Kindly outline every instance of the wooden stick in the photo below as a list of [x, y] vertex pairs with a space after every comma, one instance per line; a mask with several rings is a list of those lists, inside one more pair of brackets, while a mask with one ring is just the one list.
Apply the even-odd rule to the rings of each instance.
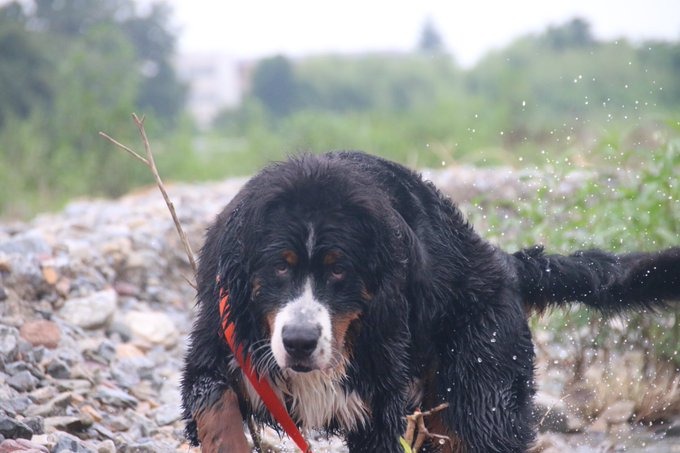
[[[447, 403], [443, 403], [430, 410], [423, 412], [418, 409], [412, 414], [407, 416], [407, 429], [404, 438], [408, 444], [412, 447], [413, 453], [417, 453], [427, 439], [437, 439], [441, 441], [448, 441], [452, 446], [453, 443], [450, 437], [429, 432], [424, 421], [425, 417], [430, 416], [447, 408], [450, 405]], [[414, 440], [414, 435], [416, 436]]]
[[[169, 196], [156, 166], [149, 140], [144, 127], [144, 118], [140, 118], [133, 112], [132, 117], [137, 127], [143, 143], [146, 155], [146, 159], [127, 146], [122, 144], [103, 132], [99, 132], [99, 135], [125, 151], [130, 155], [145, 164], [150, 170], [154, 176], [157, 185], [169, 210], [193, 272], [195, 278], [197, 274], [197, 266], [191, 246], [178, 218], [174, 205]], [[189, 284], [196, 289], [195, 284], [189, 281]]]
[[[156, 166], [149, 140], [144, 127], [144, 117], [140, 118], [133, 112], [132, 117], [140, 135], [145, 150], [146, 158], [141, 155], [129, 147], [119, 142], [103, 132], [99, 132], [100, 136], [107, 140], [126, 152], [132, 157], [138, 160], [148, 167], [154, 176], [157, 185], [169, 210], [193, 272], [195, 281], [197, 274], [197, 266], [191, 246], [178, 218], [174, 205], [169, 196]], [[262, 451], [260, 435], [253, 422], [252, 418], [248, 418], [248, 425], [253, 443], [256, 451]], [[197, 289], [196, 285], [188, 279], [185, 280], [195, 289]]]

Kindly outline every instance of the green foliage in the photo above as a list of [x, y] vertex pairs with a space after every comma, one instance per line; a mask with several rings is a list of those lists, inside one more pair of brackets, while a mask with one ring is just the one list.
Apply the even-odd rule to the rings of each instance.
[[0, 10], [0, 87], [0, 128], [10, 115], [15, 115], [21, 117], [26, 117], [33, 106], [45, 106], [51, 96], [51, 85], [49, 81], [49, 65], [46, 61], [40, 48], [41, 40], [25, 29], [25, 18], [21, 9], [18, 4], [10, 4]]
[[[579, 189], [565, 197], [556, 194], [559, 185], [568, 180], [574, 169], [568, 160], [550, 161], [548, 183], [537, 190], [535, 197], [491, 206], [483, 200], [477, 200], [469, 215], [474, 224], [488, 226], [489, 236], [505, 249], [516, 250], [539, 242], [544, 244], [549, 252], [566, 253], [595, 247], [620, 253], [657, 249], [678, 245], [680, 241], [680, 191], [677, 175], [680, 164], [680, 139], [675, 139], [651, 151], [620, 153], [606, 145], [603, 151], [611, 165], [596, 168], [592, 177]], [[680, 314], [677, 310], [655, 315], [648, 313], [627, 315], [623, 322], [628, 326], [622, 329], [602, 319], [600, 314], [583, 309], [556, 313], [535, 322], [535, 328], [547, 327], [547, 332], [557, 332], [560, 342], [588, 350], [605, 347], [622, 353], [633, 348], [647, 352], [646, 359], [651, 362], [656, 358], [672, 361], [680, 365], [677, 348], [680, 341]]]
[[188, 90], [187, 86], [179, 80], [173, 66], [174, 51], [176, 46], [176, 37], [168, 25], [171, 18], [171, 11], [167, 4], [156, 3], [151, 5], [148, 13], [144, 16], [132, 16], [120, 24], [123, 32], [127, 38], [131, 40], [136, 53], [136, 59], [140, 68], [141, 80], [135, 104], [142, 112], [159, 120], [167, 128], [176, 126], [183, 112]]
[[358, 148], [393, 158], [405, 163], [431, 166], [453, 161], [463, 161], [478, 164], [515, 164], [519, 155], [525, 163], [542, 163], [542, 152], [549, 151], [554, 158], [568, 157], [581, 162], [602, 161], [606, 149], [597, 147], [597, 143], [613, 139], [616, 150], [623, 152], [653, 148], [658, 145], [657, 133], [668, 129], [662, 119], [675, 115], [680, 104], [680, 43], [650, 42], [635, 46], [625, 41], [595, 41], [586, 21], [575, 19], [560, 26], [551, 27], [543, 33], [520, 38], [506, 48], [489, 54], [471, 69], [460, 69], [449, 56], [440, 53], [384, 54], [316, 57], [293, 61], [280, 57], [264, 61], [255, 72], [256, 86], [239, 109], [224, 113], [216, 122], [213, 132], [238, 145], [239, 153], [247, 153], [258, 163], [258, 158], [277, 159], [297, 150], [318, 151], [339, 148]]
[[545, 34], [544, 41], [551, 48], [557, 51], [561, 51], [567, 49], [592, 47], [595, 43], [595, 39], [592, 35], [590, 28], [590, 24], [581, 18], [574, 18], [565, 24], [560, 26], [550, 26]]
[[0, 7], [0, 103], [0, 179], [4, 188], [0, 195], [0, 212], [5, 216], [25, 216], [37, 210], [55, 208], [70, 197], [83, 194], [118, 195], [148, 180], [146, 174], [133, 162], [122, 159], [96, 134], [103, 129], [121, 140], [132, 135], [130, 112], [153, 113], [158, 132], [171, 126], [182, 112], [184, 87], [176, 81], [170, 62], [174, 48], [174, 37], [166, 30], [168, 15], [166, 7], [152, 6], [146, 15], [138, 15], [131, 0], [35, 0], [29, 8], [22, 8], [26, 3], [11, 2]]
[[255, 69], [252, 81], [252, 96], [264, 105], [266, 109], [275, 115], [285, 115], [295, 108], [298, 95], [299, 88], [294, 78], [292, 64], [283, 55], [262, 60]]

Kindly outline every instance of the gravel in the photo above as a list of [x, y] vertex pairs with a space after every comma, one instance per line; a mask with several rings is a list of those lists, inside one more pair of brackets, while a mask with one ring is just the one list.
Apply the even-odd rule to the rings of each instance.
[[[187, 282], [192, 273], [163, 200], [153, 187], [113, 200], [88, 200], [71, 202], [62, 212], [42, 215], [27, 223], [0, 224], [0, 452], [192, 452], [182, 436], [179, 389], [181, 366], [194, 309], [194, 291]], [[499, 198], [527, 196], [548, 182], [541, 174], [514, 172], [509, 169], [485, 170], [459, 167], [425, 173], [460, 202], [481, 195]], [[168, 189], [194, 250], [199, 249], [206, 226], [245, 182], [241, 178], [200, 185], [170, 185]], [[562, 181], [554, 196], [573, 189], [594, 174], [580, 173]], [[315, 452], [346, 452], [338, 439], [315, 441]], [[268, 431], [264, 436], [285, 451], [292, 451], [290, 444]]]

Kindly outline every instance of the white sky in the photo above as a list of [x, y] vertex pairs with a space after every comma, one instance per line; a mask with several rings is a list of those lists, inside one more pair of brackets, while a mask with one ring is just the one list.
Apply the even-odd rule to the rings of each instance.
[[279, 53], [295, 56], [320, 53], [389, 50], [403, 51], [414, 48], [424, 21], [429, 16], [441, 34], [447, 47], [461, 64], [470, 65], [489, 49], [501, 47], [522, 34], [541, 31], [549, 24], [559, 24], [575, 16], [583, 17], [590, 22], [595, 36], [599, 38], [618, 38], [623, 36], [635, 41], [652, 38], [680, 39], [680, 0], [575, 0], [565, 1], [543, 0], [509, 0], [501, 1], [479, 0], [423, 0], [417, 1], [383, 0], [344, 0], [340, 1], [308, 0], [163, 0], [173, 5], [176, 25], [181, 32], [179, 44], [182, 52], [218, 52], [237, 58], [249, 59]]

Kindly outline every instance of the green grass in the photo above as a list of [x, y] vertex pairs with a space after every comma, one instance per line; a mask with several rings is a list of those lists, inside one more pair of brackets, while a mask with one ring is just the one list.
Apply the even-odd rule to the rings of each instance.
[[[556, 195], [553, 189], [575, 169], [568, 160], [552, 161], [548, 171], [547, 184], [537, 190], [535, 196], [522, 200], [504, 200], [490, 204], [482, 199], [477, 200], [467, 209], [472, 222], [480, 228], [487, 237], [507, 250], [512, 251], [542, 242], [550, 253], [571, 253], [579, 249], [598, 248], [620, 253], [658, 249], [680, 245], [680, 140], [675, 139], [656, 149], [643, 152], [613, 153], [603, 161], [611, 161], [613, 165], [589, 169], [595, 173], [582, 187], [565, 197]], [[631, 349], [644, 350], [649, 363], [657, 360], [670, 361], [680, 366], [678, 347], [680, 343], [680, 312], [676, 309], [657, 314], [637, 313], [626, 315], [622, 320], [628, 326], [623, 330], [613, 326], [598, 313], [583, 309], [574, 308], [565, 312], [556, 311], [548, 316], [533, 320], [534, 329], [544, 329], [557, 334], [555, 339], [574, 348], [595, 350], [604, 346], [608, 350], [622, 352]]]

